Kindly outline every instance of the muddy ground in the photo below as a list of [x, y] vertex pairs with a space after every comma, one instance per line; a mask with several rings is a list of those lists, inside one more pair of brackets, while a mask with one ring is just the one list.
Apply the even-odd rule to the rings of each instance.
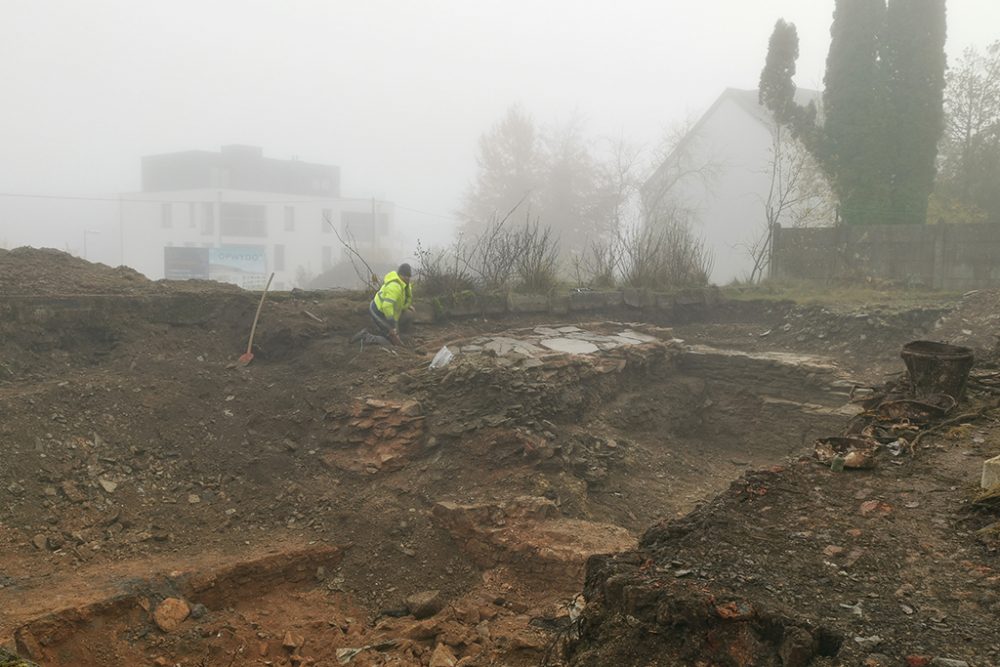
[[[952, 303], [847, 310], [771, 302], [731, 302], [670, 316], [629, 309], [572, 317], [475, 318], [414, 327], [406, 351], [359, 347], [349, 337], [365, 324], [363, 294], [278, 294], [265, 305], [252, 364], [236, 366], [256, 304], [255, 296], [213, 285], [151, 283], [135, 275], [44, 251], [0, 253], [0, 644], [43, 665], [539, 665], [711, 665], [794, 664], [779, 654], [788, 627], [805, 628], [816, 644], [806, 664], [853, 664], [882, 654], [895, 665], [914, 655], [997, 665], [996, 544], [976, 532], [996, 519], [968, 502], [983, 458], [998, 454], [1000, 433], [988, 417], [927, 438], [916, 454], [869, 471], [834, 474], [805, 458], [815, 438], [840, 432], [858, 408], [849, 404], [850, 388], [899, 371], [898, 347], [912, 338], [963, 339], [986, 355], [993, 347], [997, 295], [983, 291]], [[459, 354], [447, 368], [430, 371], [429, 360], [445, 342]], [[567, 338], [587, 352], [567, 354], [544, 345]]]

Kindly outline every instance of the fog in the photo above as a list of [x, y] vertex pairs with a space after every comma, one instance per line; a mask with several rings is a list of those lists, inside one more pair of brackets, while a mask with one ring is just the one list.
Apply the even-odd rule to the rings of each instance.
[[[82, 253], [85, 238], [89, 258], [117, 264], [119, 251], [113, 202], [10, 196], [111, 197], [140, 189], [140, 156], [245, 143], [263, 148], [264, 156], [340, 166], [344, 197], [378, 197], [396, 203], [396, 229], [407, 247], [418, 237], [432, 243], [446, 242], [454, 228], [453, 212], [474, 175], [477, 138], [517, 102], [543, 124], [582, 115], [589, 137], [622, 136], [646, 145], [656, 143], [667, 128], [699, 115], [726, 87], [756, 88], [774, 21], [781, 16], [797, 24], [802, 46], [797, 82], [804, 87], [821, 88], [834, 0], [595, 1], [426, 1], [240, 0], [148, 2], [129, 0], [6, 0], [0, 7], [0, 137], [0, 245], [54, 246]], [[949, 57], [972, 45], [984, 45], [998, 37], [1000, 7], [995, 0], [949, 0]]]

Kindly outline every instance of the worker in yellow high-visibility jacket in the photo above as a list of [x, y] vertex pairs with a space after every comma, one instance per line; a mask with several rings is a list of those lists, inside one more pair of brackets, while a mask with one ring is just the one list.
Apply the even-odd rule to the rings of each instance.
[[412, 272], [410, 264], [402, 263], [396, 271], [390, 272], [384, 277], [382, 285], [374, 297], [369, 308], [372, 319], [378, 331], [395, 345], [402, 345], [399, 336], [399, 324], [404, 312], [413, 310], [413, 301], [411, 280]]

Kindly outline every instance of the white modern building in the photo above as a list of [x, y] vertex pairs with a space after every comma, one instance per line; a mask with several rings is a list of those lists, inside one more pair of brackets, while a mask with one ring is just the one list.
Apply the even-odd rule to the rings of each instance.
[[339, 167], [265, 158], [260, 148], [247, 146], [225, 146], [219, 152], [191, 151], [142, 158], [142, 192], [122, 195], [120, 208], [123, 262], [151, 278], [209, 278], [260, 289], [270, 272], [275, 273], [273, 289], [290, 289], [348, 259], [338, 233], [372, 263], [400, 254], [393, 223], [394, 207], [389, 201], [341, 198]]
[[[765, 203], [772, 185], [772, 162], [774, 153], [775, 123], [770, 112], [758, 102], [758, 91], [726, 89], [691, 129], [643, 186], [643, 197], [648, 209], [664, 208], [682, 212], [690, 222], [696, 235], [702, 238], [715, 259], [710, 281], [720, 285], [747, 278], [754, 265], [749, 247], [767, 230]], [[799, 89], [795, 99], [801, 105], [820, 100], [819, 92]]]

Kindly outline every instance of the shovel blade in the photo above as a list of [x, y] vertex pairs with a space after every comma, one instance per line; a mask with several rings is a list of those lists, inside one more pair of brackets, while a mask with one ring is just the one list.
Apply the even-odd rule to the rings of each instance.
[[238, 362], [240, 365], [245, 366], [249, 364], [253, 360], [254, 356], [252, 352], [246, 352], [239, 357]]

